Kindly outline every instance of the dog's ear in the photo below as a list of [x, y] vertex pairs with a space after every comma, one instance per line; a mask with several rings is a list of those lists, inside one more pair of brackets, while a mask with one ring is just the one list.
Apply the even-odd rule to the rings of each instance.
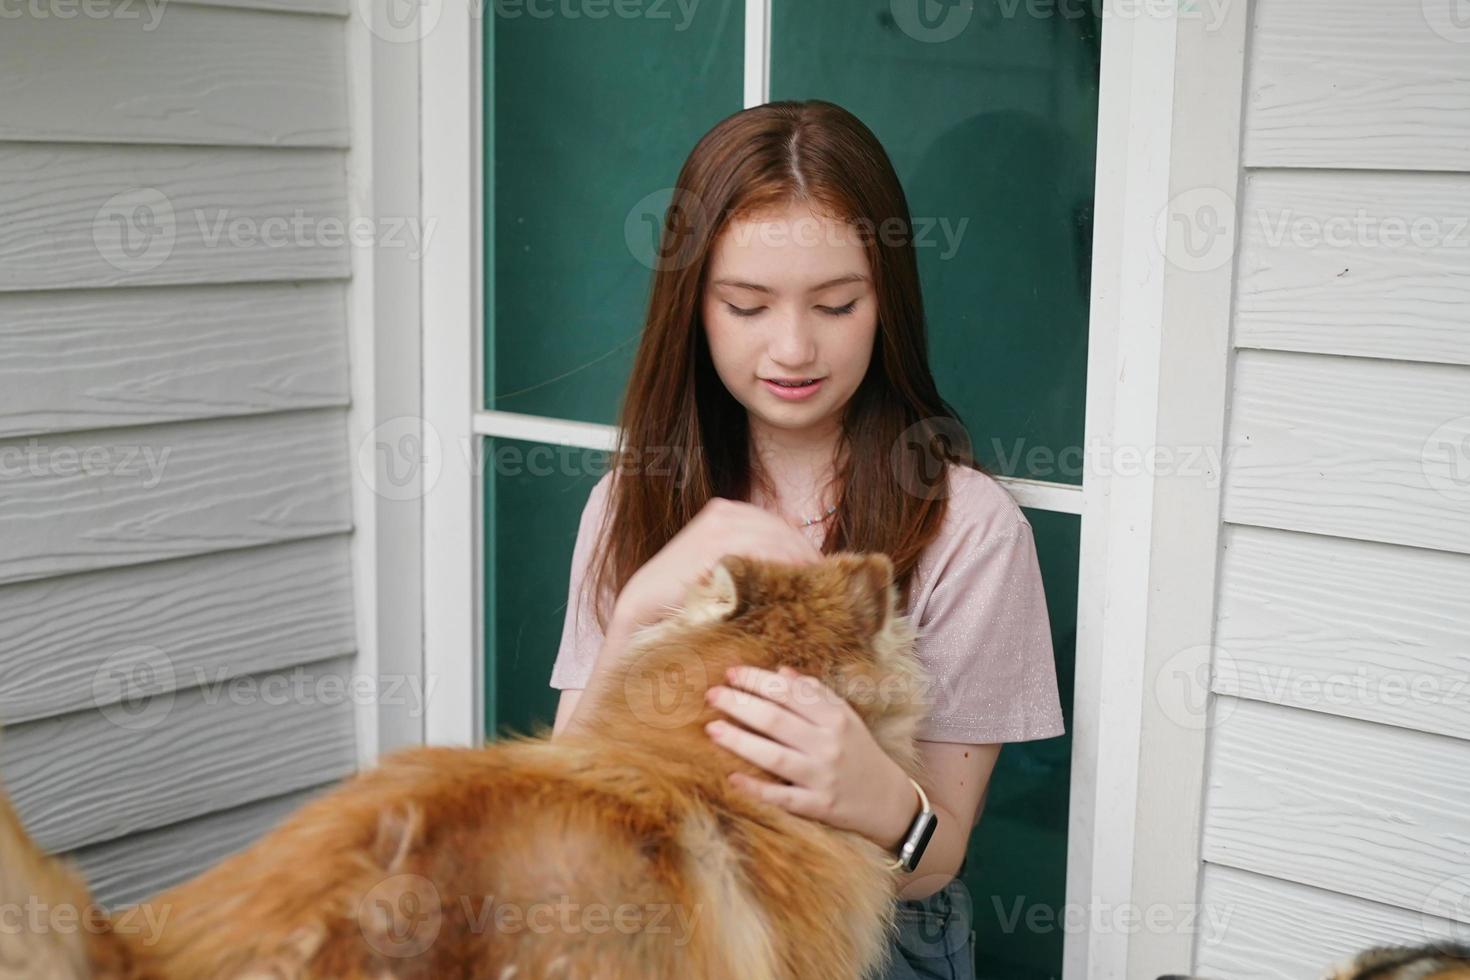
[[890, 558], [882, 552], [865, 552], [852, 557], [847, 572], [847, 591], [853, 618], [862, 636], [871, 637], [883, 629], [893, 611], [893, 598], [891, 591], [895, 569]]
[[731, 618], [745, 607], [744, 585], [748, 568], [748, 561], [738, 554], [727, 554], [719, 559], [688, 592], [685, 603], [684, 618], [694, 624], [708, 623]]

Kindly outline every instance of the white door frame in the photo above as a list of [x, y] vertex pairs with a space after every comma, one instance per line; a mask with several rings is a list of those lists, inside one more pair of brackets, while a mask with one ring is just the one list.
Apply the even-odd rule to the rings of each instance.
[[[1167, 207], [1190, 205], [1193, 188], [1219, 188], [1234, 209], [1246, 5], [1224, 5], [1227, 19], [1208, 35], [1203, 21], [1151, 15], [1129, 0], [1107, 0], [1104, 10], [1083, 487], [1026, 480], [1002, 480], [1023, 506], [1082, 514], [1067, 892], [1067, 908], [1104, 916], [1161, 903], [1179, 914], [1194, 903], [1198, 876], [1198, 819], [1204, 768], [1204, 730], [1179, 729], [1174, 719], [1198, 709], [1188, 692], [1150, 678], [1208, 665], [1218, 524], [1218, 472], [1198, 480], [1152, 469], [1135, 476], [1096, 455], [1101, 448], [1171, 446], [1223, 451], [1224, 369], [1228, 352], [1231, 265], [1203, 271], [1165, 264], [1156, 230]], [[424, 668], [439, 686], [425, 721], [428, 741], [476, 745], [484, 736], [480, 485], [477, 441], [491, 435], [604, 450], [612, 445], [612, 426], [482, 410], [481, 25], [475, 4], [444, 4], [420, 47], [422, 214], [439, 222], [422, 264], [423, 416], [440, 441], [437, 480], [424, 498]], [[1194, 935], [1126, 929], [1069, 929], [1065, 938], [1065, 980], [1116, 980], [1190, 968]], [[746, 0], [745, 101], [752, 106], [769, 98], [770, 0]], [[1179, 244], [1170, 223], [1167, 246]]]
[[[1202, 921], [1197, 902], [1215, 597], [1229, 356], [1247, 3], [1219, 5], [1220, 23], [1207, 23], [1200, 4], [1187, 16], [1124, 0], [1106, 0], [1103, 29], [1079, 590], [1072, 782], [1069, 811], [1067, 905], [1082, 927], [1065, 934], [1064, 977], [1068, 980], [1123, 980], [1191, 971]], [[1145, 453], [1156, 448], [1172, 452], [1154, 466], [1125, 466], [1123, 452]], [[1193, 251], [1211, 216], [1223, 231], [1201, 255]]]

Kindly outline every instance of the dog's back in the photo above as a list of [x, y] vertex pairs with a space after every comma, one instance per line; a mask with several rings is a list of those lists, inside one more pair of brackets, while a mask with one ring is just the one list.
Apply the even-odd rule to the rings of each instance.
[[[0, 935], [1, 980], [287, 980], [339, 980], [455, 976], [473, 980], [540, 980], [561, 977], [849, 980], [879, 963], [892, 931], [892, 879], [878, 845], [739, 794], [725, 777], [748, 763], [712, 743], [702, 731], [715, 712], [704, 701], [705, 687], [736, 661], [774, 668], [774, 655], [812, 674], [859, 673], [875, 697], [854, 705], [893, 758], [912, 764], [921, 683], [878, 683], [914, 667], [908, 623], [896, 619], [891, 564], [882, 556], [845, 556], [805, 572], [728, 559], [686, 605], [687, 620], [648, 634], [602, 692], [589, 689], [586, 731], [550, 742], [545, 727], [476, 749], [422, 747], [400, 750], [304, 806], [246, 850], [146, 902], [119, 911], [100, 932]], [[35, 847], [6, 801], [0, 800], [0, 898], [90, 906], [81, 876]], [[762, 610], [809, 600], [802, 617], [773, 616], [763, 627]], [[694, 710], [655, 718], [673, 696]], [[671, 690], [638, 689], [648, 673]]]

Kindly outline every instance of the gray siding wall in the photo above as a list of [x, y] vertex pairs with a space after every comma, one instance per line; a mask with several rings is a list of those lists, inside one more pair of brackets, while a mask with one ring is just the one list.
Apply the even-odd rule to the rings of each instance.
[[1202, 899], [1225, 928], [1198, 938], [1197, 971], [1238, 980], [1319, 976], [1328, 962], [1375, 942], [1425, 943], [1430, 937], [1470, 934], [1470, 212], [1470, 26], [1452, 21], [1453, 3], [1424, 0], [1253, 0], [1247, 62], [1231, 378], [1212, 708], [1203, 827]]
[[134, 3], [66, 5], [77, 15], [58, 18], [47, 5], [18, 5], [0, 28], [0, 364], [0, 776], [40, 845], [76, 858], [104, 903], [132, 902], [215, 863], [355, 768], [354, 706], [347, 681], [354, 662], [346, 283], [351, 273], [346, 156], [348, 147], [347, 0], [219, 0]]

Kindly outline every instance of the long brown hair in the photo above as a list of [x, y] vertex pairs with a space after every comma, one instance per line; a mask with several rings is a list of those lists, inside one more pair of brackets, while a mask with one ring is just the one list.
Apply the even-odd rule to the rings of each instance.
[[867, 373], [845, 408], [838, 453], [837, 505], [821, 551], [882, 551], [891, 558], [904, 604], [919, 555], [938, 533], [948, 496], [945, 460], [978, 469], [957, 414], [939, 397], [928, 362], [923, 306], [907, 201], [891, 162], [874, 134], [856, 117], [831, 101], [776, 101], [733, 113], [701, 137], [680, 170], [662, 226], [645, 325], [621, 409], [607, 509], [595, 540], [604, 542], [588, 567], [599, 625], [606, 630], [610, 613], [603, 601], [620, 593], [630, 578], [715, 496], [748, 500], [753, 476], [746, 409], [725, 388], [715, 371], [703, 328], [700, 305], [711, 247], [728, 223], [795, 201], [862, 229], [879, 308], [875, 344]]

